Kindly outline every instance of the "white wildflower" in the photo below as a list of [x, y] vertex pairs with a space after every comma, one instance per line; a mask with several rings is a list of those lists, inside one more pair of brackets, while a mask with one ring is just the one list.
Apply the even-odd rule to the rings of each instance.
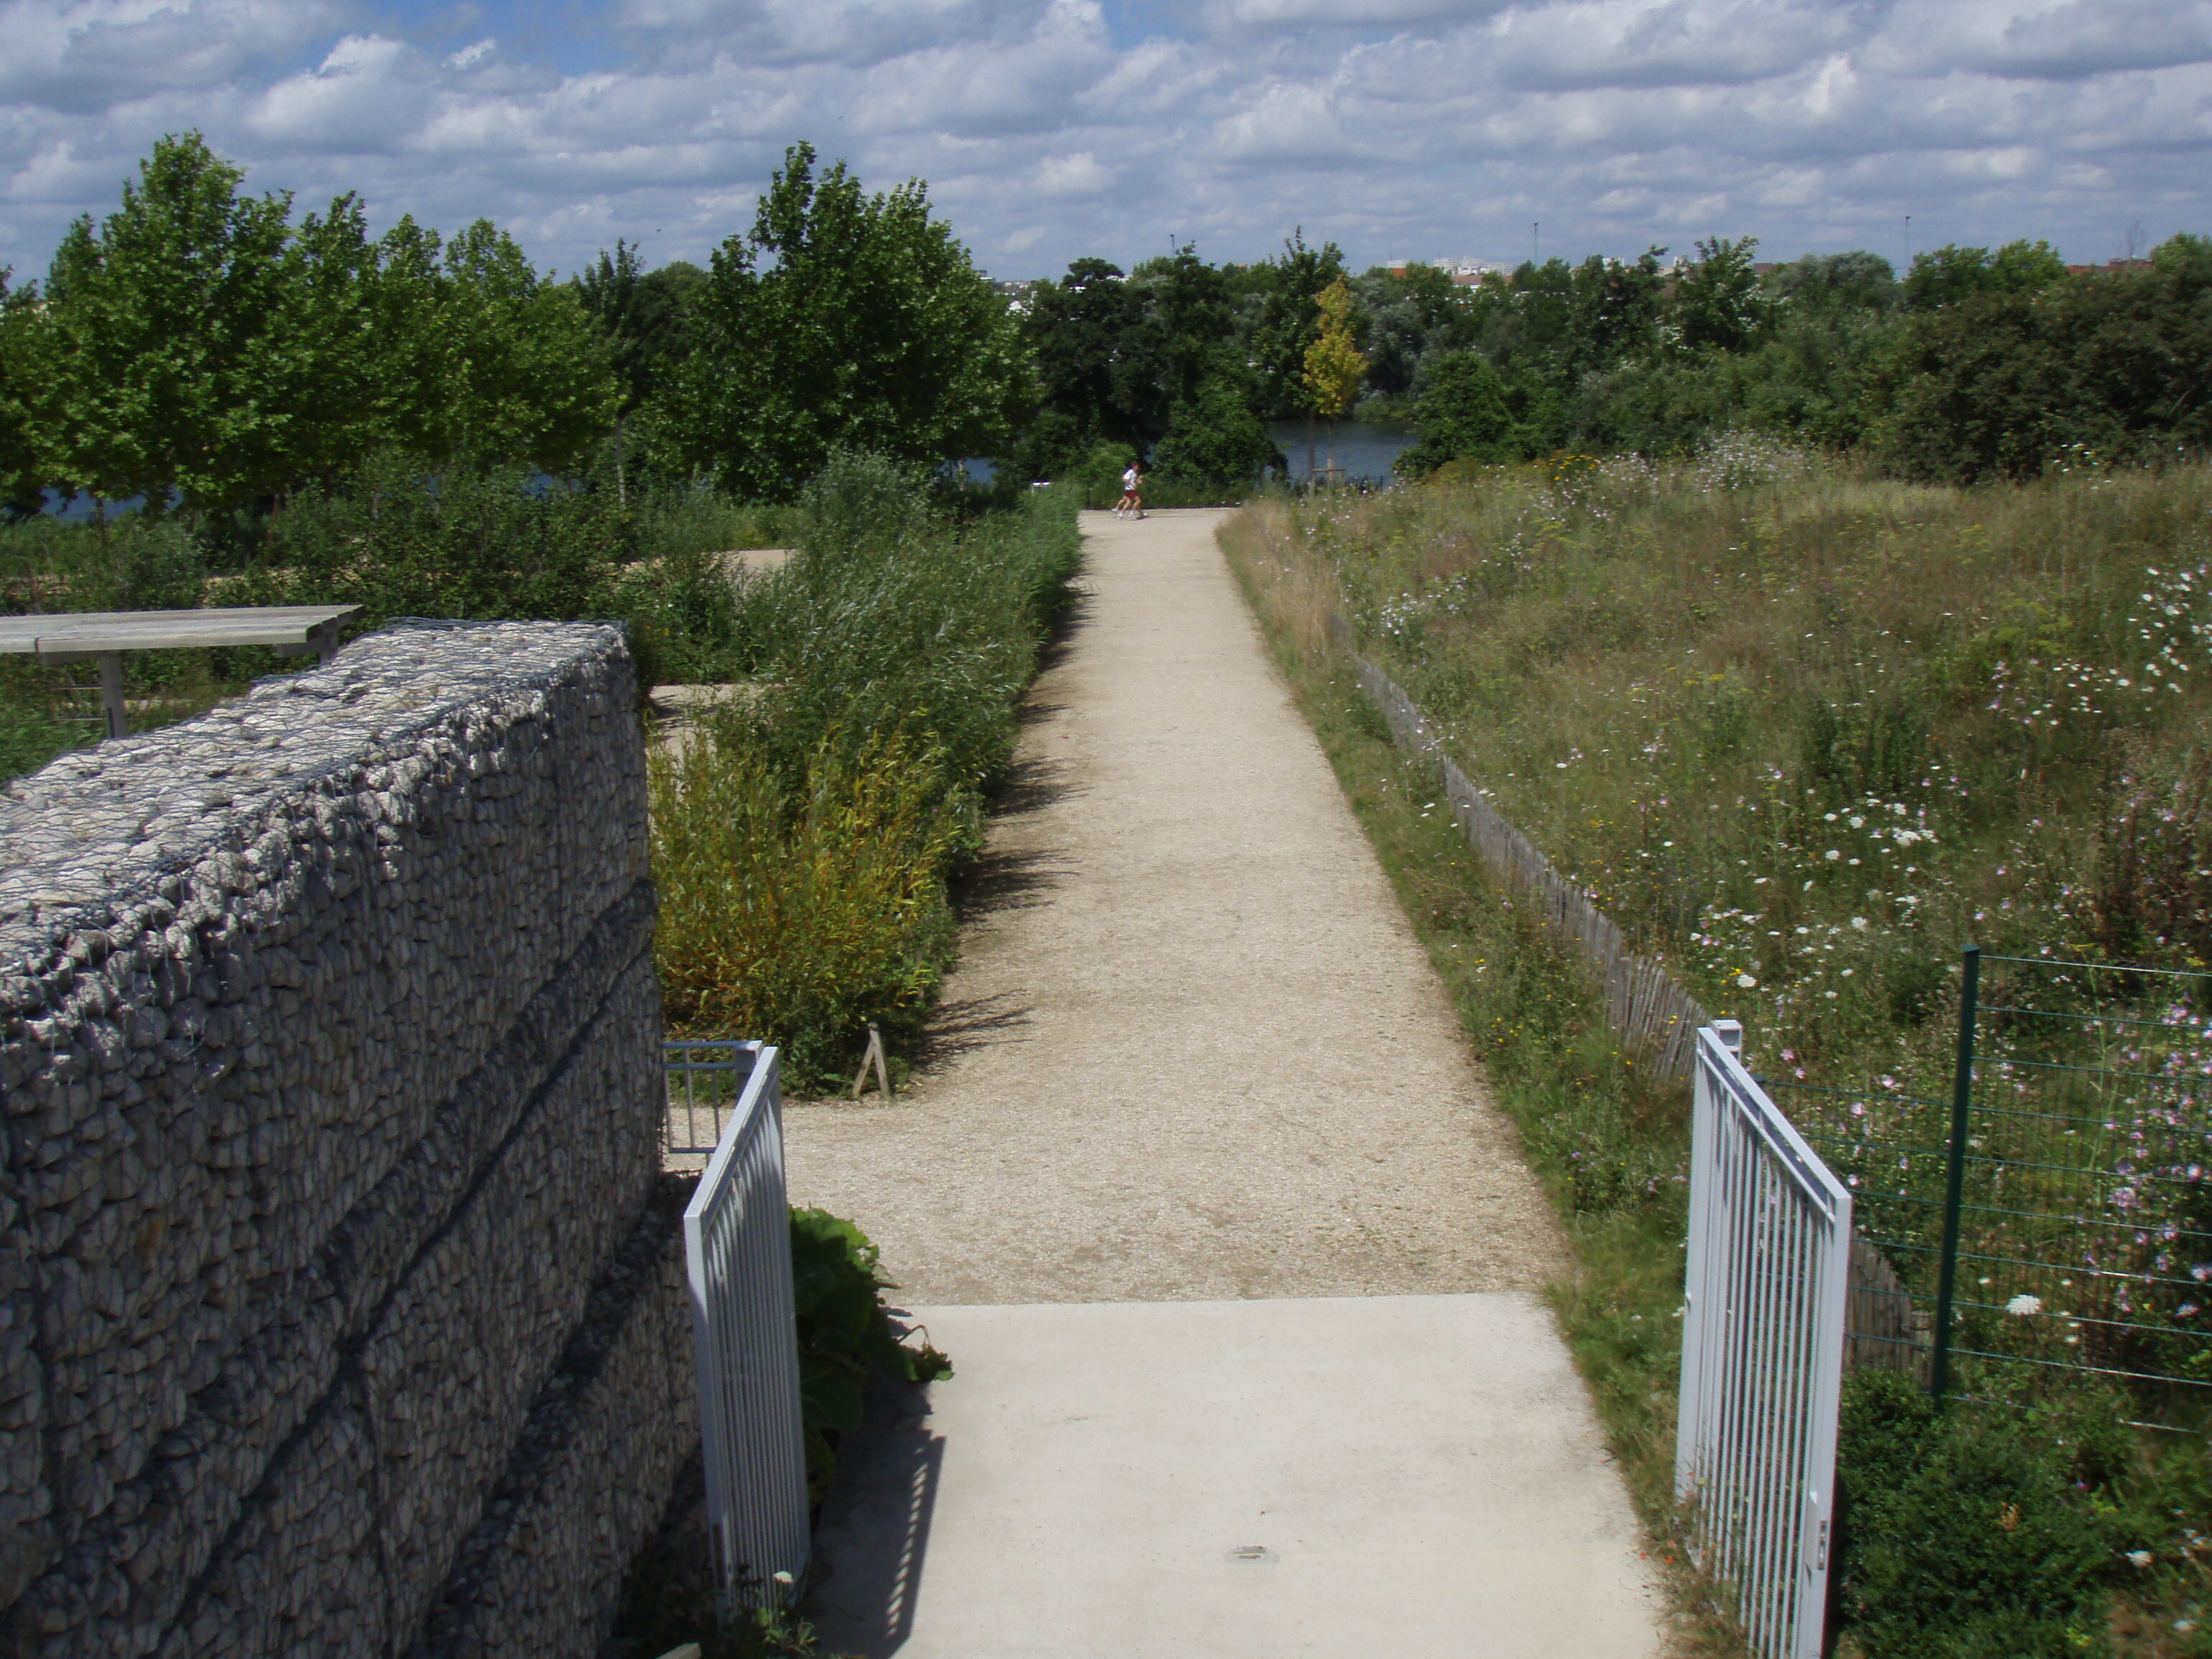
[[2044, 1304], [2038, 1296], [2024, 1293], [2013, 1297], [2006, 1304], [2006, 1312], [2017, 1316], [2030, 1316], [2039, 1314], [2044, 1310]]

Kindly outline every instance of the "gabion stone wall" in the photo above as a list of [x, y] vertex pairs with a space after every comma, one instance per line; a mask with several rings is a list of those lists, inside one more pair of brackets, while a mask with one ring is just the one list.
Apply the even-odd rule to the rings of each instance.
[[[563, 1596], [564, 1632], [520, 1632], [543, 1652], [589, 1652], [611, 1608], [577, 1604], [576, 1565], [635, 1548], [653, 1519], [596, 1515], [573, 1537], [546, 1514], [532, 1457], [587, 1466], [623, 1435], [652, 1513], [696, 1425], [683, 1360], [681, 1287], [664, 1268], [673, 1220], [657, 1191], [661, 1014], [650, 960], [644, 766], [631, 662], [618, 631], [594, 625], [401, 623], [352, 644], [321, 671], [270, 681], [198, 720], [61, 759], [0, 797], [0, 1107], [8, 1135], [0, 1186], [0, 1651], [35, 1656], [392, 1655], [489, 1625], [454, 1572], [462, 1558], [511, 1600]], [[654, 1373], [654, 1388], [625, 1382], [620, 1424], [590, 1416], [610, 1371]], [[500, 1527], [499, 1492], [538, 1494], [529, 1528]]]

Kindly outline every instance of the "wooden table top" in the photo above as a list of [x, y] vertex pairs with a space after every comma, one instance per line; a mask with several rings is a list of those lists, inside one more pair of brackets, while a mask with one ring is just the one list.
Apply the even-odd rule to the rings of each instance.
[[315, 632], [359, 611], [358, 605], [302, 605], [212, 609], [0, 616], [0, 652], [23, 653], [93, 653], [191, 647], [306, 644]]

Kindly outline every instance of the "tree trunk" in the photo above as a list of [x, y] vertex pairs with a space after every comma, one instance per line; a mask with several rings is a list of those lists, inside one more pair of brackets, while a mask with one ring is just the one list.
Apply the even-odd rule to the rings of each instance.
[[1316, 421], [1314, 414], [1310, 410], [1308, 420], [1309, 452], [1308, 483], [1310, 489], [1316, 481]]

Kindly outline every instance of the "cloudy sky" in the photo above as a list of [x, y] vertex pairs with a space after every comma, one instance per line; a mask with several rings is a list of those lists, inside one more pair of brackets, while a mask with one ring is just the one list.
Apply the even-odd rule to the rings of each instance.
[[652, 261], [694, 257], [750, 222], [752, 199], [788, 143], [806, 138], [878, 186], [915, 174], [994, 276], [1041, 275], [1091, 252], [1127, 263], [1189, 240], [1211, 259], [1263, 257], [1295, 228], [1340, 242], [1358, 266], [1392, 257], [1517, 257], [1687, 247], [1702, 234], [1759, 235], [1766, 255], [2050, 237], [2071, 260], [2103, 259], [2184, 228], [2212, 233], [2212, 0], [0, 0], [0, 263], [36, 276], [71, 217], [105, 211], [155, 137], [196, 126], [260, 189], [293, 189], [306, 204], [356, 190], [380, 228], [406, 211], [443, 228], [487, 215], [513, 228], [540, 264], [568, 269], [624, 235]]

